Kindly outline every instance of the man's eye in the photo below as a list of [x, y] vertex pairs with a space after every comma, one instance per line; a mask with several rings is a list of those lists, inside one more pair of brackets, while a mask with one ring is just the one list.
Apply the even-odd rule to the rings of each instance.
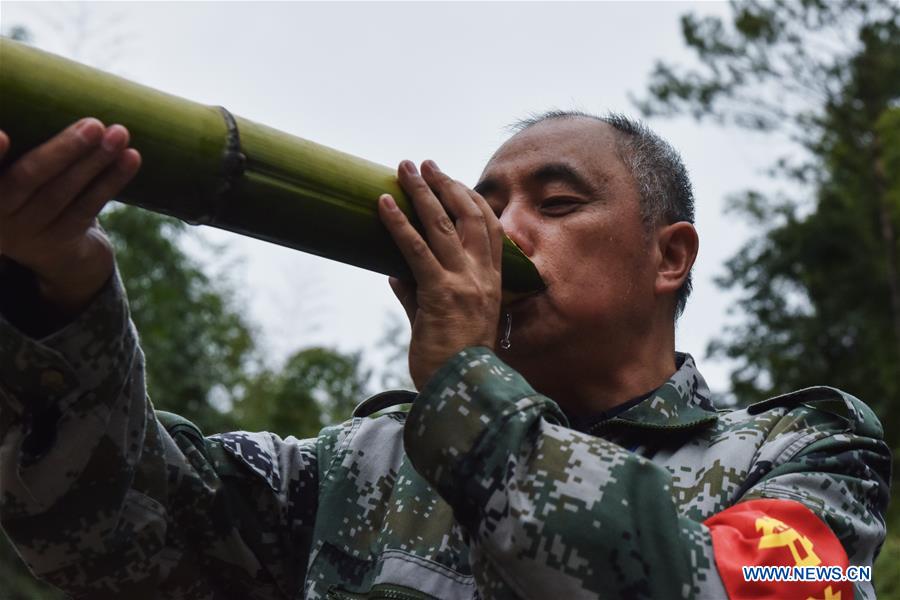
[[540, 208], [542, 213], [553, 215], [560, 215], [567, 214], [575, 210], [580, 206], [581, 202], [574, 198], [564, 197], [548, 198], [541, 203]]

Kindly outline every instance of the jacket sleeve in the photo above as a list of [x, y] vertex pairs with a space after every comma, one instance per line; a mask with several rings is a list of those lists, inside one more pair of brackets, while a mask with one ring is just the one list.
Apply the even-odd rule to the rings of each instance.
[[[426, 386], [411, 410], [404, 431], [405, 449], [417, 471], [440, 492], [470, 536], [476, 578], [486, 597], [559, 598], [615, 597], [624, 598], [726, 598], [725, 581], [719, 571], [713, 540], [715, 527], [681, 516], [672, 498], [672, 475], [665, 469], [613, 443], [565, 428], [565, 419], [554, 402], [536, 393], [525, 380], [485, 348], [468, 348], [451, 359]], [[884, 468], [885, 444], [844, 438], [842, 449], [857, 453], [852, 464], [834, 454], [827, 468], [813, 460], [823, 445], [801, 453], [786, 471], [797, 470], [783, 484], [791, 493], [781, 493], [777, 477], [746, 491], [747, 499], [779, 498], [798, 510], [819, 509], [819, 524], [830, 511], [848, 527], [863, 533], [869, 559], [885, 534], [878, 508], [871, 503], [872, 487], [879, 486], [863, 461], [873, 460]], [[825, 500], [826, 507], [807, 507], [794, 501], [808, 497], [803, 491], [823, 485], [823, 478], [814, 474], [820, 467], [846, 475], [854, 503], [838, 505]], [[754, 516], [740, 515], [753, 529], [757, 525]]]
[[[785, 449], [785, 458], [776, 464], [759, 465], [757, 476], [749, 478], [740, 494], [740, 503], [704, 522], [711, 529], [720, 573], [730, 582], [729, 591], [742, 592], [748, 584], [738, 579], [738, 566], [733, 559], [741, 554], [740, 545], [752, 541], [758, 547], [764, 545], [761, 536], [781, 544], [791, 553], [795, 563], [810, 565], [840, 564], [845, 567], [871, 567], [886, 536], [884, 516], [888, 505], [891, 473], [891, 452], [883, 440], [883, 429], [874, 412], [858, 399], [835, 388], [813, 387], [784, 395], [750, 407], [751, 415], [782, 406], [787, 409], [778, 424], [784, 427], [797, 428], [795, 423], [803, 423], [802, 433], [791, 447]], [[824, 524], [831, 537], [839, 542], [843, 552], [832, 562], [819, 555], [827, 551], [827, 536], [819, 536], [823, 541], [822, 551], [794, 531], [786, 531], [784, 523], [774, 523], [769, 515], [758, 515], [753, 519], [754, 533], [748, 536], [740, 531], [742, 523], [749, 526], [746, 513], [754, 514], [752, 507], [786, 505], [786, 500], [801, 506], [818, 521], [813, 527]], [[876, 598], [871, 580], [860, 580], [832, 586], [832, 597], [841, 588], [846, 590], [845, 596], [860, 599]]]
[[38, 339], [25, 333], [41, 330], [41, 323], [27, 323], [27, 310], [17, 309], [9, 296], [21, 288], [0, 283], [4, 299], [0, 321], [0, 519], [4, 531], [34, 574], [80, 598], [292, 598], [301, 587], [316, 505], [318, 456], [334, 445], [341, 432], [336, 428], [313, 440], [282, 439], [270, 434], [235, 433], [203, 438], [195, 427], [170, 415], [162, 415], [169, 429], [159, 421], [145, 392], [143, 359], [120, 280], [116, 274], [81, 316], [63, 328]]

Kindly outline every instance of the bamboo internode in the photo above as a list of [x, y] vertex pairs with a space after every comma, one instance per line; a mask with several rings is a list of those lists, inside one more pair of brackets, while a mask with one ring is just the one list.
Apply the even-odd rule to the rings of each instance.
[[[409, 269], [377, 215], [377, 198], [390, 192], [406, 215], [413, 216], [411, 205], [397, 182], [394, 170], [230, 114], [226, 109], [192, 102], [8, 39], [0, 38], [0, 128], [9, 134], [12, 144], [7, 162], [42, 143], [79, 118], [93, 116], [108, 124], [119, 123], [130, 129], [132, 145], [142, 153], [142, 170], [116, 200], [180, 218], [188, 222], [221, 228], [385, 274], [408, 277]], [[504, 292], [516, 295], [540, 290], [544, 285], [534, 265], [509, 239], [505, 237], [502, 270]]]

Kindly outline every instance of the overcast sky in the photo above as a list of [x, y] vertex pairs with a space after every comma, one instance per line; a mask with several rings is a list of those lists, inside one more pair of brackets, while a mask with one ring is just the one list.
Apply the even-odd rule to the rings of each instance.
[[[434, 159], [448, 174], [474, 185], [487, 158], [508, 135], [504, 126], [530, 113], [554, 108], [637, 113], [627, 94], [642, 94], [655, 59], [690, 62], [680, 37], [679, 16], [688, 11], [728, 15], [725, 2], [495, 3], [107, 3], [75, 4], [2, 2], [2, 29], [23, 24], [34, 33], [36, 45], [198, 102], [227, 106], [233, 113], [392, 167], [402, 159]], [[261, 326], [265, 345], [274, 363], [306, 344], [322, 344], [346, 350], [371, 349], [383, 334], [388, 314], [403, 315], [383, 276], [227, 233], [205, 230], [201, 235], [227, 246], [226, 261], [243, 260], [233, 272], [252, 320]], [[749, 187], [771, 187], [761, 171], [783, 149], [764, 137], [681, 119], [649, 122], [681, 152], [694, 181], [701, 248], [695, 271], [695, 292], [678, 327], [677, 347], [694, 355], [714, 391], [726, 390], [728, 364], [703, 359], [707, 343], [733, 321], [725, 312], [735, 297], [716, 288], [712, 280], [751, 232], [722, 212], [727, 194]]]

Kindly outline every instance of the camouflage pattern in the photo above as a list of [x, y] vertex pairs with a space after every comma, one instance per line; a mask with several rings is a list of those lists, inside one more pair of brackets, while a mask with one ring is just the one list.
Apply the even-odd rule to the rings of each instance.
[[[367, 415], [392, 404], [412, 401], [411, 392], [388, 392], [363, 403], [349, 422], [325, 429], [315, 440], [282, 439], [270, 433], [227, 433], [204, 438], [194, 426], [172, 414], [156, 413], [145, 395], [143, 358], [118, 279], [114, 279], [81, 317], [51, 336], [34, 340], [0, 317], [0, 516], [4, 530], [34, 573], [80, 598], [447, 598], [725, 598], [704, 519], [745, 499], [783, 498], [801, 501], [832, 528], [854, 565], [870, 565], [882, 541], [890, 465], [879, 422], [865, 404], [832, 388], [810, 388], [737, 411], [716, 411], [692, 358], [680, 354], [677, 373], [644, 401], [584, 433], [569, 429], [562, 411], [486, 348], [469, 348], [448, 361], [420, 394], [408, 414]], [[870, 584], [857, 587], [858, 598], [874, 598]]]

